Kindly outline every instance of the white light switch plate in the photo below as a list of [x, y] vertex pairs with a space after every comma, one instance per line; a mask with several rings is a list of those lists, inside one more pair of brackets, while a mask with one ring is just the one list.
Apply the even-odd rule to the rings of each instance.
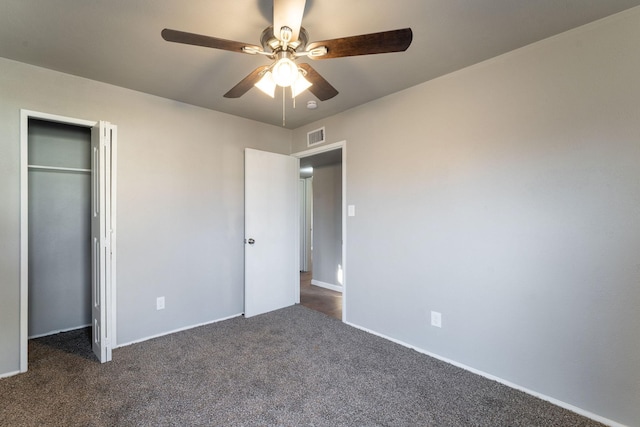
[[439, 312], [431, 311], [431, 325], [435, 327], [442, 327], [442, 322], [441, 313]]
[[353, 217], [355, 216], [355, 205], [348, 205], [348, 216]]
[[157, 310], [161, 310], [165, 308], [165, 297], [158, 297], [156, 306]]

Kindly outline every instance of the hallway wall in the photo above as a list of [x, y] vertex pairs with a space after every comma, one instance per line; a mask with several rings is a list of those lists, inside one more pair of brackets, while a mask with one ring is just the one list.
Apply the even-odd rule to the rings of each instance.
[[341, 164], [335, 164], [326, 166], [314, 168], [313, 175], [313, 260], [312, 283], [321, 285], [326, 284], [341, 288], [342, 260], [342, 171]]

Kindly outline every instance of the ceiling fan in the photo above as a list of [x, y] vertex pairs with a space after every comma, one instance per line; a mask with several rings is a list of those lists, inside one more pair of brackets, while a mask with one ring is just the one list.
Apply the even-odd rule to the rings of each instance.
[[306, 0], [273, 0], [273, 25], [266, 28], [260, 38], [261, 46], [169, 29], [162, 30], [161, 35], [166, 41], [212, 48], [253, 55], [263, 55], [272, 60], [271, 64], [258, 67], [225, 94], [225, 98], [239, 98], [254, 86], [274, 98], [276, 86], [290, 87], [293, 98], [307, 89], [321, 101], [329, 100], [339, 93], [336, 89], [307, 63], [295, 64], [298, 58], [307, 57], [313, 60], [404, 51], [409, 47], [412, 41], [412, 30], [408, 28], [340, 38], [309, 43], [308, 32], [301, 26]]

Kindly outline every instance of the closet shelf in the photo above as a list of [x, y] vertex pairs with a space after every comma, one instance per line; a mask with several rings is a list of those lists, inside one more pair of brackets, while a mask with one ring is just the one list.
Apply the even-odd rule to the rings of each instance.
[[28, 165], [28, 169], [31, 170], [55, 171], [64, 172], [87, 173], [91, 173], [91, 169], [76, 168], [62, 167], [47, 166], [37, 165]]

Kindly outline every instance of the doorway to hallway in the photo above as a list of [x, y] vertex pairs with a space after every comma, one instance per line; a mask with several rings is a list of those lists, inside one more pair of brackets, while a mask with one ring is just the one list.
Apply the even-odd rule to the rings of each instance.
[[312, 276], [312, 271], [300, 272], [300, 304], [306, 307], [325, 314], [342, 321], [342, 293], [317, 286], [311, 284]]
[[346, 140], [316, 148], [292, 154], [300, 159], [300, 257], [301, 285], [297, 299], [299, 303], [324, 312], [345, 321], [347, 316], [346, 255]]

